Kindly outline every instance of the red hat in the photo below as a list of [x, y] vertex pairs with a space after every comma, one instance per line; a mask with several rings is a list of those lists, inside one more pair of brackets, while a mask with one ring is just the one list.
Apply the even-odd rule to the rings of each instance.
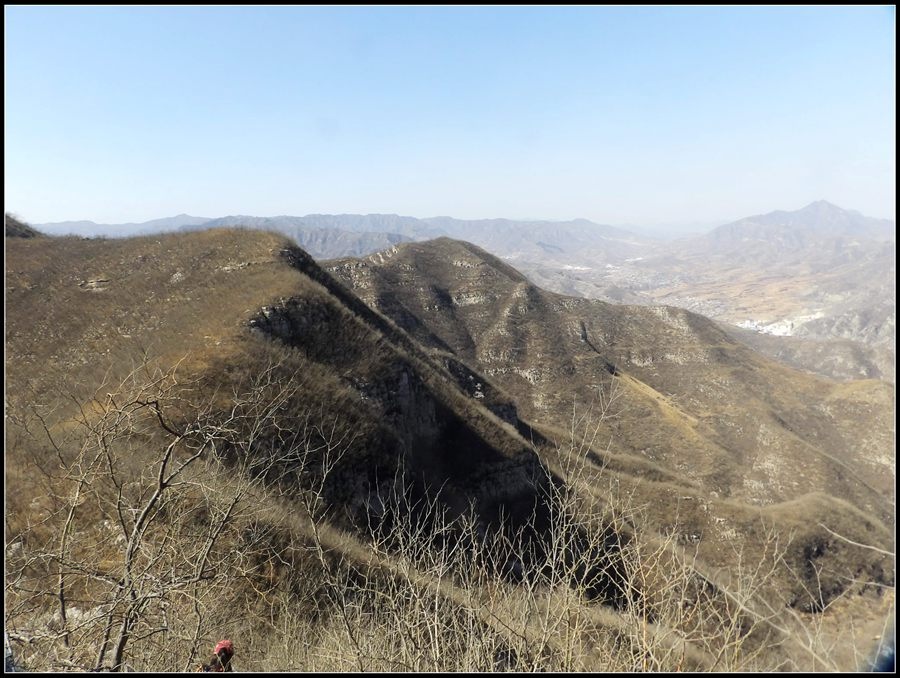
[[232, 641], [227, 639], [223, 639], [217, 643], [214, 650], [214, 654], [218, 655], [220, 652], [222, 650], [226, 651], [229, 656], [233, 655], [234, 651]]

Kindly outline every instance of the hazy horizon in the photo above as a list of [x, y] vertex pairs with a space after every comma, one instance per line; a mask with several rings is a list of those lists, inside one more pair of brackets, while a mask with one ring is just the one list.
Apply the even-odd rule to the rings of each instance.
[[[631, 222], [621, 223], [603, 224], [652, 238], [667, 239], [703, 234], [723, 225], [756, 215], [746, 214], [722, 221], [697, 221], [636, 224]], [[102, 222], [87, 218], [79, 219], [70, 219], [48, 222], [39, 222], [27, 219], [14, 211], [10, 212], [30, 224], [41, 226], [56, 226], [64, 224], [85, 223], [92, 223], [99, 227], [131, 225], [142, 226], [157, 221], [182, 217], [211, 220], [232, 216], [246, 216], [255, 218], [306, 217], [325, 214], [321, 213], [275, 214], [263, 215], [240, 212], [232, 214], [218, 214], [214, 216], [191, 214], [184, 212], [162, 216], [142, 221], [130, 220], [116, 223]], [[475, 221], [501, 219], [518, 222], [535, 222], [542, 221], [559, 223], [585, 218], [580, 216], [567, 219], [543, 219], [525, 216], [492, 216], [469, 219]], [[396, 211], [382, 214], [423, 220], [446, 217], [460, 219], [453, 215], [412, 215]], [[776, 207], [762, 214], [778, 210], [790, 212], [798, 210], [808, 206], [804, 205], [796, 208]], [[860, 212], [848, 206], [834, 205], [841, 209]], [[331, 216], [361, 214], [344, 211]], [[862, 213], [868, 218], [886, 218]]]
[[[738, 218], [726, 221], [702, 223], [692, 222], [685, 223], [641, 224], [626, 223], [620, 224], [603, 224], [652, 238], [669, 239], [704, 233]], [[115, 227], [125, 225], [141, 226], [154, 221], [182, 216], [212, 220], [228, 216], [251, 216], [257, 218], [273, 218], [285, 216], [303, 217], [322, 213], [312, 213], [288, 215], [251, 215], [243, 213], [232, 215], [219, 214], [213, 217], [190, 214], [183, 212], [141, 221], [129, 220], [117, 223], [103, 222], [88, 218], [58, 220], [60, 221], [40, 222], [28, 219], [14, 210], [10, 210], [10, 213], [30, 224], [37, 226], [58, 226], [63, 224], [92, 223], [99, 227]], [[543, 219], [527, 217], [492, 216], [470, 219], [475, 220], [506, 219], [511, 221], [532, 222], [542, 221], [553, 222], [564, 222], [585, 217], [575, 217], [571, 219]], [[440, 217], [458, 218], [453, 215], [434, 215], [422, 216], [391, 212], [401, 217], [410, 217], [422, 220]], [[352, 214], [346, 211], [339, 214]]]
[[424, 218], [443, 214], [460, 219], [515, 218], [556, 221], [581, 218], [663, 238], [698, 232], [754, 214], [797, 209], [821, 199], [875, 218], [895, 219], [895, 16], [893, 7], [489, 7], [14, 7], [6, 7], [6, 208], [32, 223], [86, 220], [107, 224], [140, 223], [181, 213], [210, 216], [396, 213]]

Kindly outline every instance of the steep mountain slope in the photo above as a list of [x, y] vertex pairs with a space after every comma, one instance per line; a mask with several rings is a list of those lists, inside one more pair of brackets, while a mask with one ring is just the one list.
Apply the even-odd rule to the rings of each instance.
[[[457, 512], [473, 506], [488, 523], [498, 504], [534, 509], [537, 492], [550, 476], [539, 471], [533, 447], [516, 431], [515, 407], [495, 391], [475, 400], [456, 384], [461, 373], [433, 362], [402, 333], [345, 291], [290, 242], [269, 232], [217, 231], [112, 241], [49, 238], [7, 239], [6, 426], [7, 625], [25, 664], [40, 668], [118, 666], [122, 659], [104, 659], [104, 624], [116, 624], [128, 641], [128, 620], [160, 619], [165, 628], [132, 641], [124, 658], [132, 667], [182, 670], [197, 646], [189, 640], [203, 625], [220, 624], [242, 638], [245, 666], [267, 668], [257, 614], [269, 619], [281, 608], [283, 623], [310, 627], [311, 638], [323, 633], [344, 608], [330, 597], [329, 566], [342, 576], [366, 572], [404, 573], [390, 554], [368, 552], [361, 540], [369, 519], [384, 521], [397, 482], [422, 496], [439, 492], [444, 505]], [[175, 450], [179, 464], [189, 457], [168, 432], [193, 421], [214, 431], [214, 451], [186, 481], [165, 487], [157, 450]], [[140, 613], [117, 604], [123, 583], [111, 574], [150, 548], [156, 549], [135, 574], [142, 595], [151, 588]], [[172, 497], [147, 514], [157, 530], [134, 540], [137, 516], [123, 509], [152, 495], [152, 486]], [[208, 564], [211, 583], [229, 581], [221, 591], [195, 579], [192, 602], [185, 604], [175, 588], [192, 579], [193, 557]], [[77, 591], [60, 619], [44, 594], [53, 586], [61, 600], [73, 589]], [[191, 550], [217, 516], [224, 516], [206, 553]], [[72, 477], [95, 469], [94, 444], [106, 462], [88, 486]], [[168, 394], [160, 425], [139, 414]], [[330, 518], [311, 523], [311, 511], [322, 498]], [[259, 467], [265, 469], [266, 487], [245, 486]], [[317, 469], [330, 465], [327, 483], [316, 490]], [[68, 522], [62, 510], [74, 489], [76, 498]], [[65, 547], [70, 524], [78, 529], [75, 544]], [[67, 553], [64, 561], [45, 560], [47, 551]], [[54, 631], [61, 623], [68, 628], [65, 646]], [[217, 601], [209, 608], [196, 591]], [[235, 498], [220, 508], [218, 496]]]
[[5, 236], [10, 237], [31, 238], [43, 235], [38, 231], [14, 216], [7, 213], [5, 216]]
[[[203, 536], [206, 516], [232, 515], [208, 502], [231, 491], [243, 468], [266, 466], [252, 497], [269, 513], [238, 521], [208, 543], [235, 555], [233, 569], [216, 573], [223, 583], [208, 619], [198, 612], [202, 596], [166, 597], [156, 588], [183, 564], [179, 545], [171, 561], [147, 555], [146, 601], [164, 600], [187, 617], [159, 607], [159, 630], [133, 639], [136, 646], [161, 636], [182, 647], [204, 622], [216, 634], [250, 609], [272, 629], [298, 622], [285, 615], [300, 601], [308, 612], [304, 635], [315, 640], [335, 627], [357, 640], [351, 618], [367, 624], [378, 607], [363, 595], [415, 589], [411, 561], [388, 546], [405, 517], [388, 508], [398, 484], [410, 490], [413, 508], [436, 498], [452, 518], [474, 513], [473, 540], [452, 548], [472, 549], [499, 533], [493, 568], [514, 583], [541, 555], [563, 508], [554, 498], [571, 491], [599, 512], [585, 517], [606, 535], [589, 552], [581, 531], [569, 530], [559, 556], [522, 585], [503, 590], [495, 579], [471, 589], [439, 567], [428, 600], [400, 631], [404, 640], [423, 616], [467, 619], [464, 647], [475, 631], [492, 634], [488, 669], [526, 659], [539, 669], [577, 637], [580, 667], [595, 668], [605, 661], [600, 638], [616, 649], [648, 634], [677, 639], [669, 666], [716, 668], [718, 659], [707, 650], [711, 629], [690, 626], [718, 611], [744, 632], [742, 643], [810, 667], [789, 627], [832, 606], [871, 622], [894, 575], [882, 554], [849, 546], [828, 531], [858, 543], [893, 548], [886, 500], [883, 385], [859, 382], [849, 388], [796, 376], [739, 347], [706, 320], [678, 310], [621, 308], [542, 292], [507, 264], [471, 245], [446, 240], [400, 246], [372, 258], [332, 263], [335, 278], [282, 236], [256, 231], [216, 230], [114, 241], [10, 238], [7, 242], [7, 528], [17, 574], [8, 581], [16, 597], [14, 628], [69, 628], [46, 608], [77, 581], [76, 598], [102, 601], [79, 622], [78, 633], [100, 645], [105, 618], [128, 630], [118, 559], [107, 526], [138, 524], [122, 506], [166, 489], [154, 473], [153, 449], [172, 449], [187, 459], [173, 434], [181, 420], [213, 426], [212, 448], [223, 462], [181, 484], [203, 493], [160, 508], [157, 519], [167, 526], [185, 511], [187, 535]], [[132, 444], [116, 463], [106, 439], [137, 417], [137, 410], [106, 427], [123, 394], [115, 385], [151, 362], [170, 375], [180, 405], [161, 426], [133, 429]], [[572, 602], [582, 622], [573, 635], [534, 625], [566, 595], [552, 588], [534, 600], [549, 575], [570, 561], [588, 599]], [[661, 619], [654, 598], [671, 566], [687, 571], [684, 581], [710, 605], [695, 617]], [[740, 567], [763, 561], [772, 543], [769, 532], [787, 540], [761, 597], [753, 602], [738, 590]], [[600, 434], [576, 444], [584, 424], [571, 428], [571, 402], [598, 394], [620, 393], [606, 419], [595, 408]], [[619, 553], [658, 541], [664, 544], [636, 589]], [[445, 548], [451, 536], [422, 518], [413, 531], [420, 550]], [[90, 485], [71, 485], [85, 449], [98, 449], [99, 473]], [[310, 525], [313, 509], [301, 500], [319, 480], [328, 511]], [[128, 541], [125, 557], [153, 544], [171, 548], [171, 531], [154, 541]], [[613, 534], [603, 522], [620, 515], [619, 495], [634, 503]], [[337, 586], [379, 572], [349, 595]], [[528, 545], [512, 539], [516, 524], [530, 529]], [[74, 545], [67, 551], [67, 508], [76, 528]], [[33, 648], [60, 641], [55, 634], [30, 639]], [[319, 457], [337, 438], [340, 458]], [[33, 588], [43, 562], [49, 588]], [[259, 533], [275, 535], [250, 557]], [[620, 666], [634, 666], [627, 651], [615, 650]], [[374, 521], [386, 526], [387, 536], [367, 532]], [[238, 607], [237, 579], [251, 608]], [[93, 667], [98, 648], [88, 644], [86, 665]], [[158, 406], [144, 397], [133, 402], [138, 409]], [[528, 620], [511, 630], [511, 611]], [[81, 649], [67, 646], [61, 650], [69, 662]], [[246, 643], [259, 636], [260, 628], [248, 628]], [[583, 473], [570, 474], [572, 464], [588, 464]], [[192, 570], [183, 584], [201, 585]], [[277, 518], [280, 532], [262, 529]], [[337, 279], [357, 288], [368, 305]]]
[[[696, 547], [703, 571], [733, 567], [734, 549], [722, 547], [762, 519], [789, 531], [806, 552], [836, 554], [830, 529], [893, 524], [893, 388], [872, 380], [845, 385], [817, 379], [784, 367], [745, 348], [705, 318], [671, 307], [623, 307], [541, 291], [502, 261], [470, 244], [441, 239], [427, 243], [404, 244], [361, 260], [346, 259], [325, 263], [326, 269], [346, 282], [370, 305], [386, 314], [422, 343], [458, 356], [512, 394], [525, 418], [543, 423], [547, 437], [563, 441], [567, 431], [578, 430], [593, 449], [587, 456], [602, 471], [594, 482], [610, 482], [647, 508], [644, 520], [661, 534], [676, 534], [679, 542]], [[814, 606], [795, 580], [781, 584], [795, 592], [781, 601], [791, 606]], [[839, 575], [828, 584], [826, 599], [845, 588]], [[823, 567], [833, 573], [843, 568], [833, 560]]]
[[328, 262], [325, 268], [342, 279], [364, 299], [424, 343], [453, 352], [513, 394], [527, 418], [565, 428], [571, 420], [573, 400], [589, 404], [598, 387], [615, 375], [623, 413], [603, 431], [613, 451], [633, 460], [650, 461], [669, 477], [733, 499], [760, 504], [791, 500], [810, 492], [827, 491], [882, 519], [890, 520], [892, 488], [892, 389], [883, 383], [863, 382], [854, 391], [856, 425], [846, 430], [841, 410], [849, 405], [844, 387], [786, 369], [743, 347], [705, 318], [671, 307], [625, 307], [557, 295], [538, 289], [508, 265], [472, 245], [441, 239], [428, 243], [403, 245], [365, 259]]
[[[392, 577], [410, 576], [399, 559], [364, 542], [373, 526], [409, 521], [437, 501], [449, 519], [474, 512], [481, 535], [497, 529], [539, 519], [552, 475], [544, 470], [530, 440], [536, 438], [506, 395], [486, 384], [476, 397], [469, 391], [471, 371], [452, 359], [434, 360], [393, 324], [364, 305], [290, 242], [272, 233], [220, 230], [109, 241], [68, 238], [7, 239], [7, 536], [15, 575], [6, 582], [16, 601], [6, 620], [19, 639], [28, 639], [25, 663], [46, 668], [44, 653], [60, 636], [45, 637], [40, 630], [56, 622], [41, 593], [56, 574], [52, 559], [42, 568], [45, 541], [63, 545], [72, 519], [79, 532], [66, 563], [68, 586], [79, 590], [69, 614], [92, 608], [88, 618], [69, 625], [81, 646], [60, 648], [65, 660], [83, 668], [103, 664], [102, 639], [105, 616], [128, 629], [128, 611], [111, 603], [121, 588], [104, 591], [124, 555], [107, 531], [121, 524], [129, 544], [129, 514], [122, 505], [146, 500], [143, 482], [167, 491], [154, 450], [177, 449], [179, 462], [188, 457], [168, 433], [193, 421], [215, 430], [211, 458], [184, 485], [198, 488], [181, 510], [168, 502], [149, 514], [163, 532], [158, 543], [146, 534], [139, 549], [171, 549], [173, 536], [186, 529], [190, 541], [177, 543], [180, 552], [202, 537], [205, 517], [216, 516], [215, 496], [233, 494], [235, 483], [265, 480], [265, 487], [245, 489], [256, 501], [222, 526], [213, 551], [233, 554], [234, 565], [214, 575], [232, 580], [208, 615], [225, 614], [232, 631], [248, 609], [255, 614], [277, 594], [286, 596], [284, 623], [307, 625], [318, 635], [343, 611], [325, 577], [363, 573], [388, 588]], [[184, 667], [170, 652], [174, 645], [193, 652], [175, 628], [199, 612], [200, 599], [183, 608], [176, 594], [158, 589], [184, 563], [178, 558], [158, 572], [158, 554], [145, 563], [154, 610], [172, 625], [168, 652], [146, 650], [141, 667]], [[83, 455], [97, 443], [107, 464], [88, 488], [72, 476], [95, 467]], [[93, 497], [88, 507], [77, 501], [69, 520], [57, 520], [73, 486]], [[152, 396], [165, 381], [161, 393], [178, 395], [159, 418], [139, 419], [141, 410], [157, 406], [162, 396]], [[249, 627], [244, 642], [248, 647], [261, 628]], [[109, 423], [123, 401], [128, 415]], [[138, 379], [138, 396], [127, 389]], [[178, 527], [182, 510], [188, 525]], [[221, 509], [228, 518], [234, 504]]]
[[[227, 384], [236, 364], [262, 370], [264, 357], [275, 360], [269, 341], [253, 335], [277, 338], [294, 349], [286, 359], [306, 380], [305, 406], [346, 414], [356, 429], [352, 469], [365, 468], [363, 476], [352, 481], [355, 492], [341, 499], [349, 515], [367, 505], [378, 490], [377, 478], [394, 478], [401, 458], [423, 483], [443, 486], [448, 501], [493, 503], [498, 492], [507, 499], [521, 492], [536, 492], [529, 484], [537, 458], [515, 427], [529, 428], [517, 419], [514, 405], [496, 391], [476, 401], [457, 383], [458, 375], [427, 356], [402, 333], [345, 292], [300, 250], [272, 234], [213, 230], [190, 235], [173, 235], [118, 241], [61, 240], [17, 242], [6, 247], [13, 269], [7, 277], [7, 369], [11, 407], [18, 408], [62, 394], [88, 395], [104, 379], [130, 367], [139, 346], [170, 363], [190, 355], [184, 366]], [[490, 467], [504, 475], [504, 483], [490, 481]], [[240, 332], [241, 326], [254, 329], [249, 337]], [[507, 420], [501, 420], [488, 407], [498, 410]]]

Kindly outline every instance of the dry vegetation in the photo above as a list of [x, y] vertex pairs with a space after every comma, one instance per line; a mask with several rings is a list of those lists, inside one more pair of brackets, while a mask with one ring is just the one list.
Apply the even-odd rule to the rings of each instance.
[[[419, 495], [402, 466], [392, 480], [390, 493], [364, 525], [346, 526], [328, 488], [353, 443], [354, 433], [333, 413], [294, 410], [299, 382], [284, 379], [275, 363], [228, 392], [211, 394], [200, 385], [144, 362], [120, 384], [103, 384], [61, 437], [45, 428], [37, 410], [13, 423], [45, 453], [20, 472], [40, 475], [45, 490], [24, 513], [7, 514], [6, 622], [21, 662], [30, 669], [189, 670], [219, 635], [235, 637], [243, 670], [388, 671], [566, 671], [839, 669], [848, 659], [863, 662], [868, 650], [837, 644], [817, 615], [803, 615], [778, 604], [772, 590], [784, 574], [795, 574], [790, 541], [771, 523], [757, 526], [758, 544], [734, 545], [734, 565], [726, 572], [705, 572], [694, 548], [678, 544], [677, 533], [659, 534], [646, 529], [648, 508], [612, 483], [603, 493], [584, 489], [600, 421], [614, 415], [614, 396], [588, 416], [575, 416], [567, 441], [556, 450], [538, 506], [516, 530], [503, 518], [486, 525], [471, 508], [452, 519], [439, 493]], [[840, 604], [856, 592], [848, 588], [822, 608]]]
[[[18, 661], [30, 670], [191, 670], [222, 636], [234, 640], [238, 670], [370, 671], [555, 670], [843, 670], [863, 666], [893, 609], [893, 559], [889, 534], [877, 521], [825, 494], [749, 512], [741, 503], [710, 499], [698, 483], [689, 495], [677, 473], [611, 452], [629, 381], [608, 373], [592, 402], [575, 404], [565, 426], [538, 428], [519, 420], [502, 389], [445, 353], [427, 351], [302, 256], [268, 234], [210, 233], [123, 242], [65, 240], [69, 261], [52, 246], [23, 241], [7, 273], [14, 332], [8, 335], [13, 392], [7, 406], [6, 624]], [[105, 291], [85, 291], [79, 280], [112, 280]], [[153, 341], [154, 354], [134, 350]]]
[[5, 233], [6, 237], [16, 237], [27, 238], [40, 237], [42, 234], [27, 224], [22, 221], [14, 215], [7, 213], [5, 215]]

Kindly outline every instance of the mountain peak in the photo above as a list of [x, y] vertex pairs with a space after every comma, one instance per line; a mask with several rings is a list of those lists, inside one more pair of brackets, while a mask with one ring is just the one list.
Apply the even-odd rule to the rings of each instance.
[[823, 199], [813, 202], [798, 211], [801, 212], [814, 212], [819, 213], [834, 212], [845, 213], [849, 211], [838, 206]]

